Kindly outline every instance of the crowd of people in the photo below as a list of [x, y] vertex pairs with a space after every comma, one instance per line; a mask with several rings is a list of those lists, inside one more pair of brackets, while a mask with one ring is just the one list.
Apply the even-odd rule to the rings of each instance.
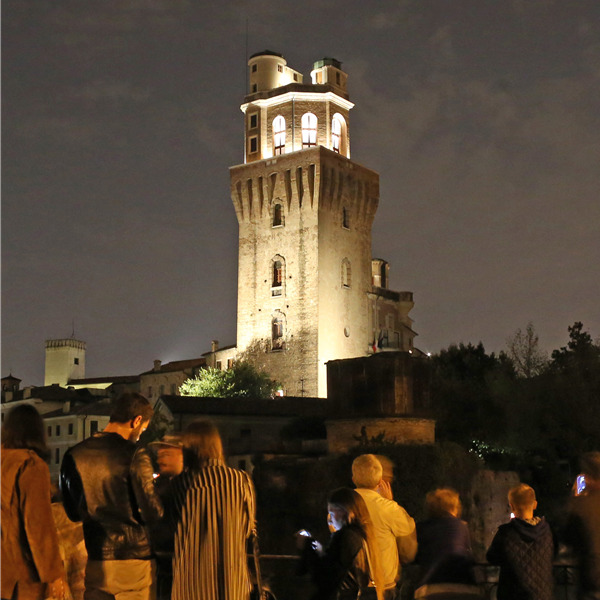
[[[73, 523], [81, 523], [86, 554], [82, 598], [76, 597], [54, 519], [44, 422], [35, 408], [26, 403], [10, 411], [2, 427], [1, 484], [1, 599], [14, 600], [249, 600], [256, 580], [248, 564], [249, 541], [256, 535], [256, 502], [253, 481], [246, 472], [226, 466], [219, 430], [209, 421], [196, 421], [180, 434], [171, 434], [149, 445], [155, 452], [160, 475], [156, 478], [149, 450], [136, 444], [154, 413], [147, 399], [137, 393], [126, 393], [116, 400], [107, 427], [69, 449], [63, 457], [60, 474], [60, 494], [65, 513]], [[335, 489], [328, 497], [327, 510], [330, 539], [322, 544], [303, 529], [296, 534], [300, 573], [310, 573], [314, 587], [313, 600], [399, 600], [402, 566], [415, 561], [420, 572], [413, 598], [479, 598], [468, 526], [461, 518], [460, 496], [449, 488], [436, 489], [425, 496], [426, 519], [418, 523], [393, 499], [391, 484], [393, 467], [385, 457], [367, 454], [356, 457], [352, 465], [353, 487]], [[552, 600], [554, 596], [553, 564], [557, 536], [543, 517], [534, 516], [537, 505], [534, 489], [522, 483], [508, 492], [511, 520], [499, 527], [487, 552], [488, 563], [500, 566], [497, 600]], [[579, 561], [578, 600], [600, 600], [600, 451], [583, 455], [581, 467], [585, 488], [578, 486], [567, 508], [564, 531], [559, 532], [561, 540], [572, 548]]]

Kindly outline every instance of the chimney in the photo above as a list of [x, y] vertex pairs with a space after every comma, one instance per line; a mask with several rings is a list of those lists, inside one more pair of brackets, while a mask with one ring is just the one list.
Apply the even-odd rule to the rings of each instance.
[[153, 369], [156, 373], [157, 372], [161, 370], [161, 364], [162, 364], [161, 360], [154, 360], [154, 365]]
[[71, 402], [69, 401], [65, 401], [63, 404], [63, 412], [64, 414], [68, 414], [70, 411], [71, 406]]
[[219, 343], [218, 340], [212, 340], [211, 345], [211, 352], [213, 353], [217, 352], [219, 347]]

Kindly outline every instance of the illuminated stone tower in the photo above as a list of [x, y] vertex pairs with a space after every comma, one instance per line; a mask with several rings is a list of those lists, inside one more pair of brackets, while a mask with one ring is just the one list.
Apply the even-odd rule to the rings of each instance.
[[81, 379], [85, 377], [85, 362], [86, 346], [85, 342], [77, 340], [73, 338], [63, 339], [47, 340], [45, 343], [46, 354], [45, 367], [45, 386], [57, 384], [65, 388], [69, 380], [74, 379]]
[[239, 225], [237, 351], [248, 355], [274, 378], [282, 381], [287, 395], [326, 396], [326, 361], [367, 355], [372, 344], [374, 333], [372, 303], [371, 229], [379, 199], [379, 174], [350, 160], [349, 110], [354, 106], [348, 99], [346, 74], [337, 60], [328, 58], [315, 62], [310, 83], [304, 83], [302, 74], [289, 68], [281, 55], [266, 50], [251, 57], [248, 64], [250, 90], [241, 107], [245, 117], [244, 163], [230, 168], [231, 194]]

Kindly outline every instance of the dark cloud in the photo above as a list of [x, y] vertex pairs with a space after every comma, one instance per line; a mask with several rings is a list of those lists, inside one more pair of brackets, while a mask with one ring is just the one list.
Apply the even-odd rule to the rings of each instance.
[[10, 369], [27, 384], [43, 381], [43, 339], [76, 334], [87, 341], [89, 375], [133, 373], [150, 368], [154, 357], [167, 360], [201, 355], [215, 337], [224, 344], [235, 342], [237, 224], [229, 196], [228, 167], [243, 161], [243, 118], [239, 108], [245, 92], [246, 54], [269, 48], [283, 53], [290, 65], [308, 75], [314, 60], [331, 55], [344, 62], [352, 101], [352, 158], [381, 173], [381, 200], [373, 231], [373, 254], [391, 261], [393, 288], [414, 290], [417, 303], [413, 313], [421, 347], [433, 352], [456, 341], [483, 341], [487, 349], [499, 351], [512, 331], [533, 321], [547, 349], [565, 344], [568, 324], [581, 319], [595, 337], [600, 334], [597, 305], [600, 283], [594, 258], [600, 254], [600, 171], [600, 20], [596, 1], [483, 3], [473, 0], [352, 2], [230, 2], [220, 6], [208, 2], [139, 0], [97, 2], [9, 0], [3, 5], [3, 376]]

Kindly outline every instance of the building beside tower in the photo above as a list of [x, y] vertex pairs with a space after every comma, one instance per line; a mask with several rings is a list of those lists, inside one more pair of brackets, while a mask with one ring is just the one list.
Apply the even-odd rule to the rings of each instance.
[[338, 60], [327, 58], [314, 62], [310, 83], [304, 83], [302, 74], [288, 67], [285, 59], [277, 53], [267, 51], [253, 55], [248, 62], [250, 90], [241, 107], [244, 117], [244, 163], [230, 168], [231, 194], [239, 225], [237, 352], [255, 363], [283, 383], [285, 395], [327, 397], [327, 361], [359, 357], [384, 349], [412, 351], [414, 334], [409, 312], [413, 305], [412, 293], [388, 290], [389, 266], [384, 260], [371, 258], [371, 229], [379, 201], [379, 174], [350, 160], [350, 102], [347, 90], [347, 76]]

